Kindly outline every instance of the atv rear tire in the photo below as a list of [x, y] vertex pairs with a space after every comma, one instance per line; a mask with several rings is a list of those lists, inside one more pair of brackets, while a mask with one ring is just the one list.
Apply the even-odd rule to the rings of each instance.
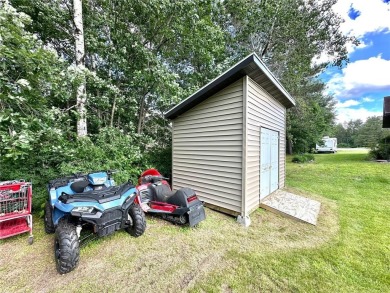
[[79, 244], [79, 240], [77, 235], [76, 228], [73, 224], [63, 222], [58, 225], [56, 230], [54, 244], [54, 248], [55, 258], [57, 270], [60, 274], [64, 274], [71, 271], [78, 265], [80, 252]]
[[53, 213], [52, 208], [48, 200], [45, 205], [44, 216], [44, 225], [45, 231], [47, 234], [51, 234], [55, 232], [55, 229], [53, 221]]
[[131, 224], [126, 230], [130, 235], [134, 237], [138, 237], [142, 235], [144, 232], [146, 228], [146, 222], [145, 215], [143, 211], [138, 204], [132, 204], [129, 209], [128, 213], [131, 219]]

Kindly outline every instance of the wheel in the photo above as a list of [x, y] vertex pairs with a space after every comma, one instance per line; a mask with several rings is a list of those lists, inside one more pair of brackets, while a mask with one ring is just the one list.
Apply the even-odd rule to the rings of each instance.
[[34, 241], [33, 236], [30, 236], [28, 239], [28, 244], [31, 245], [33, 244], [33, 239]]
[[53, 222], [53, 213], [52, 208], [48, 200], [45, 205], [44, 216], [44, 224], [45, 232], [49, 234], [51, 234], [55, 232], [55, 228]]
[[144, 232], [146, 228], [146, 224], [145, 215], [140, 206], [136, 204], [132, 204], [129, 209], [128, 212], [130, 222], [130, 226], [125, 230], [132, 236], [137, 237], [141, 236]]
[[57, 270], [60, 274], [64, 274], [71, 271], [78, 265], [80, 252], [79, 244], [79, 240], [76, 231], [76, 227], [72, 224], [64, 222], [59, 224], [55, 232], [54, 248], [55, 258]]

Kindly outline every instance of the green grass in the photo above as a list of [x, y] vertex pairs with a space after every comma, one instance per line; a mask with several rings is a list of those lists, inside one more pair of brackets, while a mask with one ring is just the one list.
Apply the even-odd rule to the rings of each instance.
[[[276, 252], [261, 248], [257, 251], [243, 252], [235, 250], [229, 252], [227, 258], [235, 262], [235, 270], [228, 269], [212, 275], [198, 285], [193, 291], [214, 291], [213, 288], [221, 288], [226, 284], [233, 291], [241, 292], [256, 291], [299, 292], [390, 292], [390, 164], [381, 164], [365, 160], [366, 152], [340, 152], [336, 154], [323, 154], [315, 156], [315, 163], [297, 164], [287, 163], [287, 186], [296, 192], [320, 195], [319, 201], [332, 200], [337, 205], [338, 227], [337, 234], [319, 247], [296, 249], [287, 249]], [[287, 160], [291, 162], [291, 157]]]
[[259, 209], [251, 215], [252, 225], [248, 228], [242, 228], [232, 217], [207, 209], [207, 219], [194, 229], [179, 227], [155, 218], [147, 217], [148, 228], [143, 236], [134, 239], [123, 231], [91, 243], [82, 249], [80, 263], [76, 270], [63, 276], [56, 274], [53, 258], [53, 235], [46, 235], [43, 230], [43, 221], [35, 215], [34, 220], [35, 243], [31, 246], [27, 245], [27, 234], [0, 241], [0, 292], [141, 292], [301, 292], [389, 292], [390, 284], [390, 223], [389, 201], [390, 179], [390, 165], [366, 161], [366, 154], [356, 152], [316, 155], [315, 162], [302, 164], [287, 162], [287, 190], [321, 201], [321, 209], [317, 226], [302, 223]]

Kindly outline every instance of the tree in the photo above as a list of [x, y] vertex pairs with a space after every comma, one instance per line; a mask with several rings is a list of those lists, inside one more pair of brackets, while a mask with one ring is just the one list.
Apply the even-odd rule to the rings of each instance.
[[338, 140], [338, 143], [344, 146], [349, 147], [374, 147], [382, 139], [390, 134], [390, 130], [382, 128], [382, 117], [378, 116], [368, 117], [364, 123], [361, 119], [351, 120], [343, 124], [336, 125], [333, 131]]
[[365, 123], [361, 125], [357, 132], [355, 136], [355, 143], [357, 146], [372, 147], [376, 146], [380, 140], [390, 135], [390, 130], [382, 128], [382, 116], [371, 116], [373, 117], [368, 117]]
[[[85, 11], [85, 24], [88, 28], [89, 33], [86, 37], [87, 59], [87, 66], [96, 68], [97, 74], [105, 80], [110, 80], [120, 88], [123, 94], [123, 100], [111, 96], [111, 122], [114, 114], [120, 114], [121, 108], [130, 108], [130, 115], [122, 115], [120, 120], [124, 124], [128, 122], [135, 126], [137, 134], [143, 134], [147, 126], [162, 119], [162, 113], [188, 94], [195, 88], [201, 85], [220, 71], [222, 67], [216, 66], [219, 57], [222, 60], [224, 50], [223, 33], [212, 20], [213, 10], [212, 1], [191, 1], [163, 2], [156, 0], [146, 2], [138, 0], [130, 3], [123, 1], [107, 1], [99, 0], [87, 5]], [[129, 117], [133, 120], [128, 121]]]
[[347, 142], [350, 146], [351, 147], [357, 147], [356, 138], [363, 124], [363, 121], [360, 119], [356, 119], [358, 120], [350, 120], [350, 121], [346, 123], [346, 136]]
[[[215, 20], [219, 12], [213, 0], [175, 1], [165, 1], [153, 0], [146, 3], [142, 0], [126, 1], [93, 0], [83, 2], [83, 28], [89, 33], [85, 35], [85, 66], [88, 70], [86, 79], [87, 83], [88, 111], [87, 116], [89, 133], [97, 133], [101, 127], [109, 126], [120, 127], [126, 131], [144, 134], [145, 130], [149, 133], [150, 124], [161, 124], [162, 113], [220, 72], [226, 67], [224, 33]], [[29, 28], [40, 36], [48, 46], [54, 47], [61, 56], [71, 64], [75, 64], [74, 50], [70, 46], [73, 42], [73, 32], [68, 28], [73, 28], [71, 6], [67, 0], [33, 1], [13, 0], [13, 3], [33, 18], [34, 22]]]
[[[82, 12], [82, 0], [73, 0], [74, 18], [74, 30], [75, 48], [75, 52], [76, 66], [80, 73], [85, 69], [84, 62], [85, 55], [84, 44], [83, 15]], [[86, 86], [84, 78], [78, 86], [76, 92], [76, 106], [78, 114], [77, 129], [77, 133], [78, 137], [83, 137], [87, 136], [87, 132], [86, 103]]]
[[[258, 54], [297, 101], [297, 106], [288, 111], [288, 128], [287, 135], [288, 145], [297, 152], [307, 150], [326, 133], [333, 124], [334, 116], [334, 101], [331, 97], [322, 95], [324, 85], [318, 78], [319, 73], [330, 64], [341, 66], [347, 59], [346, 43], [350, 41], [356, 43], [356, 39], [343, 36], [339, 28], [342, 21], [340, 17], [333, 13], [331, 7], [335, 4], [336, 0], [314, 1], [297, 0], [299, 1], [276, 0], [258, 1], [234, 0], [236, 1], [222, 1], [226, 17], [220, 21], [228, 33], [229, 43], [229, 50], [236, 53], [237, 59], [253, 51]], [[311, 61], [323, 53], [335, 56], [332, 62], [316, 65]]]
[[288, 111], [287, 120], [287, 149], [288, 153], [292, 153], [292, 148], [294, 148], [294, 152], [299, 153], [311, 151], [311, 150], [315, 145], [324, 135], [328, 135], [334, 120], [334, 101], [332, 97], [323, 95], [324, 84], [316, 79], [307, 79], [307, 81], [301, 81], [295, 88], [297, 91], [294, 96], [296, 100], [297, 105]]
[[36, 148], [44, 150], [53, 146], [46, 145], [47, 141], [58, 139], [59, 133], [67, 128], [67, 117], [56, 107], [56, 103], [68, 99], [71, 86], [71, 78], [64, 65], [53, 50], [47, 50], [34, 35], [26, 31], [25, 27], [31, 23], [31, 19], [26, 14], [17, 12], [11, 5], [6, 2], [0, 4], [0, 58], [1, 62], [0, 83], [0, 161], [25, 159]]
[[336, 125], [335, 125], [332, 131], [332, 136], [337, 138], [338, 146], [341, 147], [348, 147], [350, 146], [348, 142], [347, 133], [346, 129], [344, 128], [343, 124], [339, 123]]
[[[30, 16], [31, 20], [23, 28], [42, 42], [41, 47], [54, 49], [62, 61], [48, 68], [54, 72], [61, 72], [45, 79], [53, 82], [52, 88], [58, 87], [58, 91], [40, 92], [37, 86], [37, 96], [44, 100], [35, 106], [41, 112], [35, 116], [44, 120], [50, 111], [57, 111], [51, 117], [62, 117], [52, 124], [63, 140], [72, 143], [77, 133], [80, 137], [88, 133], [92, 141], [103, 132], [114, 128], [127, 139], [134, 139], [133, 143], [142, 146], [143, 151], [170, 147], [170, 123], [163, 118], [164, 112], [223, 71], [245, 55], [254, 51], [258, 53], [297, 101], [297, 107], [288, 112], [288, 140], [295, 151], [306, 151], [327, 131], [334, 118], [333, 99], [322, 94], [324, 86], [316, 77], [327, 64], [313, 65], [312, 59], [324, 51], [335, 56], [334, 64], [340, 65], [346, 59], [345, 42], [349, 40], [339, 33], [340, 19], [329, 9], [335, 0], [315, 1], [300, 0], [296, 1], [197, 0], [187, 1], [135, 0], [129, 1], [95, 0], [86, 1], [56, 0], [9, 0], [13, 5]], [[82, 40], [83, 30], [87, 32], [84, 36], [84, 49]]]

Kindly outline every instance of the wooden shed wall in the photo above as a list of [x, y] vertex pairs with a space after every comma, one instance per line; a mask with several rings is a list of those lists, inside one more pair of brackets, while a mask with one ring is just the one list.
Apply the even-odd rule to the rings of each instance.
[[248, 77], [244, 77], [244, 81], [246, 90], [247, 102], [246, 101], [247, 113], [246, 121], [247, 125], [246, 150], [247, 154], [246, 169], [246, 191], [245, 193], [246, 211], [251, 211], [259, 206], [260, 184], [260, 145], [261, 127], [267, 128], [279, 132], [279, 188], [284, 187], [285, 177], [285, 140], [286, 108], [273, 98], [258, 84]]
[[211, 97], [197, 105], [185, 113], [173, 120], [172, 165], [173, 188], [176, 189], [188, 186], [192, 187], [203, 201], [222, 208], [240, 213], [242, 206], [242, 153], [243, 131], [243, 80], [242, 78]]

